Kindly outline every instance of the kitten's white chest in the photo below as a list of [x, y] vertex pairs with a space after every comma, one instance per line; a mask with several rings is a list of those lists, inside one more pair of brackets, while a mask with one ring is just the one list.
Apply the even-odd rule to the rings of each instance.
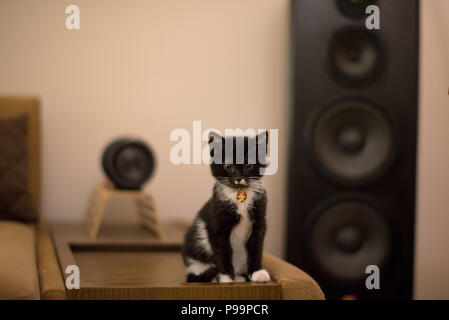
[[233, 229], [230, 236], [230, 241], [233, 253], [232, 256], [232, 262], [234, 269], [235, 275], [242, 274], [247, 274], [247, 250], [246, 246], [247, 242], [252, 230], [252, 223], [248, 217], [246, 212], [244, 215], [239, 212], [240, 216], [240, 221]]
[[230, 237], [230, 243], [233, 251], [232, 258], [232, 262], [234, 269], [235, 275], [242, 275], [247, 274], [247, 261], [248, 257], [246, 245], [252, 231], [252, 223], [249, 217], [248, 209], [250, 209], [256, 196], [256, 193], [264, 190], [260, 182], [256, 182], [246, 189], [247, 197], [245, 201], [241, 203], [237, 201], [237, 190], [223, 185], [219, 185], [219, 195], [223, 200], [228, 201], [236, 205], [237, 209], [237, 213], [240, 217], [239, 223], [232, 229]]

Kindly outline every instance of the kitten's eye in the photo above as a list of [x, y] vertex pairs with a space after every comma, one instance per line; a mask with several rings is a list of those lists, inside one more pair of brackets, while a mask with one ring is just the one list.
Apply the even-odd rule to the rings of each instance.
[[253, 169], [254, 165], [252, 164], [245, 164], [244, 168], [247, 170], [249, 170]]
[[230, 164], [224, 164], [224, 168], [227, 170], [231, 170], [232, 169], [232, 165]]

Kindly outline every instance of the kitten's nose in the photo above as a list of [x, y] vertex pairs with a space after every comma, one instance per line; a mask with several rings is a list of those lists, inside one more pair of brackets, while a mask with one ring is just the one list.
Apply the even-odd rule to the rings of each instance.
[[241, 184], [242, 185], [246, 185], [246, 183], [245, 179], [241, 178], [243, 179], [240, 179], [240, 181], [236, 180], [234, 182], [236, 185]]

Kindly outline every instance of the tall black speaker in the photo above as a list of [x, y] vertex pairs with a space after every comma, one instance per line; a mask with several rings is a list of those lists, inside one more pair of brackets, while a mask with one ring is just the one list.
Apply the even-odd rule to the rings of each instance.
[[[289, 176], [288, 227], [288, 260], [302, 268], [316, 279], [329, 299], [340, 299], [346, 297], [365, 299], [406, 299], [412, 297], [415, 205], [415, 185], [418, 82], [418, 34], [419, 6], [416, 0], [292, 0], [292, 36], [293, 88]], [[380, 29], [367, 30], [365, 8], [372, 3], [380, 9]], [[367, 289], [366, 280], [370, 274], [366, 269], [370, 265], [378, 266], [380, 289]]]

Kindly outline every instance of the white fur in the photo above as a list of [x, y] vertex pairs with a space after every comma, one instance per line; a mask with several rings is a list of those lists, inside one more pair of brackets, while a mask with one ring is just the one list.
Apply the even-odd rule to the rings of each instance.
[[206, 228], [205, 222], [202, 220], [198, 218], [196, 221], [196, 232], [195, 237], [196, 235], [197, 242], [196, 242], [200, 249], [204, 250], [207, 254], [212, 255], [213, 251], [211, 246]]
[[228, 283], [233, 282], [232, 278], [228, 275], [224, 274], [218, 274], [218, 282], [223, 283]]
[[212, 267], [215, 265], [203, 263], [197, 260], [191, 258], [187, 258], [187, 262], [188, 266], [187, 269], [187, 273], [191, 273], [195, 275], [199, 275], [211, 267]]
[[249, 183], [249, 186], [245, 189], [247, 196], [246, 201], [240, 204], [237, 200], [237, 189], [228, 186], [222, 183], [217, 184], [217, 191], [218, 195], [222, 200], [230, 202], [236, 205], [239, 214], [242, 215], [242, 214], [246, 215], [248, 207], [252, 204], [255, 196], [259, 193], [264, 193], [265, 191], [261, 180], [257, 180]]
[[261, 270], [256, 271], [250, 276], [250, 280], [253, 282], [266, 282], [270, 281], [270, 276], [268, 272], [264, 269], [259, 269]]
[[237, 206], [237, 212], [240, 217], [240, 221], [233, 229], [230, 236], [230, 241], [233, 253], [232, 262], [236, 276], [247, 273], [247, 253], [246, 244], [252, 230], [252, 223], [249, 218], [248, 211], [252, 204], [256, 195], [265, 192], [261, 180], [250, 183], [248, 188], [246, 190], [247, 198], [243, 203], [237, 202], [237, 190], [222, 184], [218, 185], [218, 194], [223, 200], [231, 202]]
[[234, 184], [239, 185], [237, 184], [246, 185], [246, 180], [242, 178], [240, 181], [235, 180], [234, 183]]
[[235, 275], [243, 274], [247, 274], [247, 254], [246, 243], [251, 233], [252, 229], [252, 223], [247, 216], [241, 215], [239, 223], [234, 227], [231, 233], [230, 237], [230, 241], [233, 253], [232, 256], [232, 262], [234, 269]]

